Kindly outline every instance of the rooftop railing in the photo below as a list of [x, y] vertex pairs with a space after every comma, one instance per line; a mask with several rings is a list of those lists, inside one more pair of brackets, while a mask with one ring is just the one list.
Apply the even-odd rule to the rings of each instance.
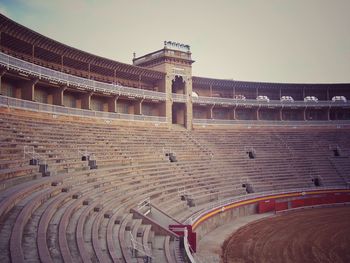
[[54, 114], [59, 114], [80, 116], [87, 117], [95, 117], [107, 119], [116, 119], [127, 120], [140, 121], [161, 122], [165, 122], [167, 121], [166, 117], [153, 116], [143, 115], [138, 115], [119, 113], [106, 112], [89, 110], [53, 105], [24, 100], [4, 96], [0, 96], [0, 106], [4, 106], [12, 108], [16, 108], [34, 111], [38, 112], [42, 112]]
[[197, 97], [192, 97], [193, 104], [204, 104], [217, 105], [240, 106], [251, 106], [249, 105], [255, 106], [278, 107], [350, 107], [350, 102], [336, 101], [316, 101], [318, 102], [310, 101], [307, 102], [303, 101], [296, 101], [292, 102], [288, 101], [273, 100], [267, 101], [262, 101], [251, 99], [242, 100], [240, 99], [212, 97], [201, 96]]
[[117, 84], [113, 84], [105, 83], [84, 78], [68, 74], [50, 69], [25, 61], [8, 55], [4, 53], [0, 52], [0, 65], [4, 65], [7, 69], [11, 69], [16, 71], [22, 73], [37, 77], [40, 79], [46, 79], [50, 81], [54, 81], [67, 86], [71, 85], [75, 86], [91, 91], [107, 92], [112, 94], [119, 95], [130, 96], [138, 98], [146, 98], [154, 100], [159, 100], [166, 101], [166, 93], [127, 87]]

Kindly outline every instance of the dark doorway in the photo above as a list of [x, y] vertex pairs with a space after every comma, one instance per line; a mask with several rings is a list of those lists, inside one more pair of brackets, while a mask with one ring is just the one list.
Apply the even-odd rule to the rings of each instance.
[[177, 124], [185, 126], [186, 120], [186, 108], [184, 103], [173, 103], [172, 110], [172, 122], [173, 124]]

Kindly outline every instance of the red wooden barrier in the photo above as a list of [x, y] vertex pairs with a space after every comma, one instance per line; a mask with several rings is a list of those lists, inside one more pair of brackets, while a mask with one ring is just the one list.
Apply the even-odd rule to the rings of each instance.
[[258, 213], [264, 213], [272, 211], [276, 210], [275, 209], [275, 199], [272, 199], [268, 200], [260, 201], [258, 204]]
[[285, 202], [276, 202], [275, 205], [275, 211], [280, 211], [289, 209], [288, 208], [288, 201], [283, 201]]
[[296, 208], [305, 206], [305, 200], [303, 199], [299, 199], [295, 200], [292, 200], [291, 203], [291, 208]]

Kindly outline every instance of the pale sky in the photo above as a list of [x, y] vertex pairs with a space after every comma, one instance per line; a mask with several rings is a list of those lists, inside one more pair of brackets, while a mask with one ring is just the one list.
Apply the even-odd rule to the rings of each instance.
[[322, 83], [329, 82], [350, 82], [350, 0], [196, 0], [58, 0], [0, 0], [0, 12], [19, 23], [55, 40], [88, 52], [122, 62], [131, 64], [133, 51], [139, 56], [162, 48], [164, 39], [191, 45], [192, 58], [196, 61], [193, 65], [193, 75], [199, 76], [250, 81]]

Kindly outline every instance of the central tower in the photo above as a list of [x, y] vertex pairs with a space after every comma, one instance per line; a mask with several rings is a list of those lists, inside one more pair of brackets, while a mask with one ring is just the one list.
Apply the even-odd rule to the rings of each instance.
[[188, 129], [192, 129], [192, 63], [194, 62], [191, 58], [190, 46], [170, 41], [164, 41], [164, 48], [154, 52], [133, 59], [133, 65], [143, 67], [154, 69], [166, 73], [166, 76], [162, 83], [158, 83], [159, 91], [166, 92], [165, 113], [169, 124], [175, 124], [184, 126]]

